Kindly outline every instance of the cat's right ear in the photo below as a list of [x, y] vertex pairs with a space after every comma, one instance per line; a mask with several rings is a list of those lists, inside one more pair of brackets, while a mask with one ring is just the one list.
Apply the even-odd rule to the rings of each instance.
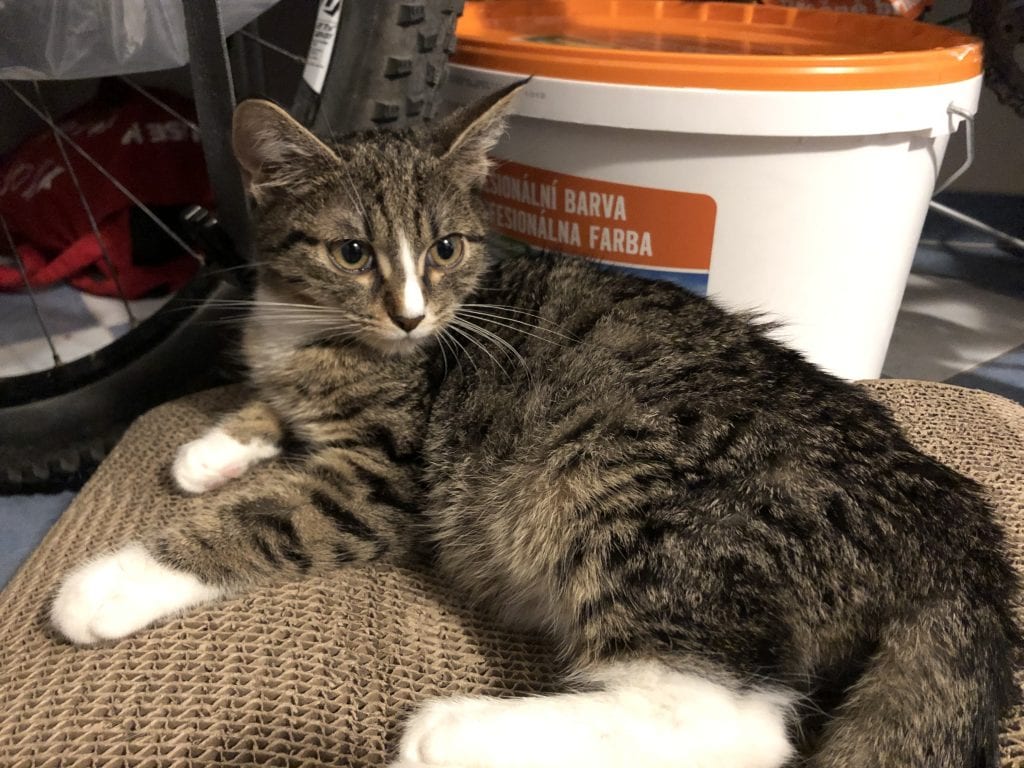
[[300, 191], [310, 176], [311, 166], [338, 163], [338, 157], [332, 150], [279, 106], [269, 101], [258, 99], [250, 99], [241, 102], [235, 109], [233, 120], [232, 141], [234, 153], [239, 163], [246, 188], [257, 203], [275, 188], [286, 188], [293, 191]]

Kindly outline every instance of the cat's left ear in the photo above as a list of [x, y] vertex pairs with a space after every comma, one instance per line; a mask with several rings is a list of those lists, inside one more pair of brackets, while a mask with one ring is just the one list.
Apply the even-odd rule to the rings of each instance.
[[461, 108], [439, 122], [433, 130], [436, 145], [444, 161], [457, 171], [468, 187], [482, 184], [490, 169], [490, 163], [487, 154], [497, 143], [504, 132], [511, 105], [518, 93], [530, 79], [526, 79], [512, 84], [474, 103]]

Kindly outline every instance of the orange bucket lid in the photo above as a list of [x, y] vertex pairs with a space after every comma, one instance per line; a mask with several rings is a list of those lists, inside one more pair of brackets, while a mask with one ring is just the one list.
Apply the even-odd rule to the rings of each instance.
[[456, 64], [553, 78], [649, 86], [782, 91], [825, 91], [887, 89], [937, 85], [971, 79], [982, 73], [982, 46], [980, 40], [954, 31], [901, 18], [749, 4], [668, 0], [468, 0], [457, 28], [458, 43], [452, 61]]

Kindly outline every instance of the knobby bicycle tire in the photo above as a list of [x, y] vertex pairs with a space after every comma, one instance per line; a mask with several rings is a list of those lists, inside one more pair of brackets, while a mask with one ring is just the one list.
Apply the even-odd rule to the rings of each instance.
[[239, 290], [208, 275], [195, 279], [154, 315], [117, 340], [87, 356], [50, 370], [0, 380], [0, 493], [38, 493], [80, 487], [135, 417], [168, 399], [232, 380], [236, 370], [227, 352], [235, 329], [218, 300], [238, 297]]
[[1024, 50], [1024, 7], [1016, 0], [975, 0], [970, 6], [969, 17], [972, 31], [984, 40], [985, 48], [985, 83], [1001, 102], [1015, 110], [1018, 115], [1024, 116], [1024, 59], [1015, 51]]
[[331, 11], [341, 17], [336, 36], [329, 50], [329, 65], [326, 70], [326, 80], [319, 94], [305, 79], [300, 83], [292, 109], [293, 115], [319, 135], [329, 137], [376, 128], [402, 128], [432, 119], [437, 105], [437, 95], [445, 80], [447, 59], [455, 47], [455, 25], [464, 5], [463, 0], [377, 0], [373, 2], [326, 0], [321, 5], [321, 19], [328, 19]]

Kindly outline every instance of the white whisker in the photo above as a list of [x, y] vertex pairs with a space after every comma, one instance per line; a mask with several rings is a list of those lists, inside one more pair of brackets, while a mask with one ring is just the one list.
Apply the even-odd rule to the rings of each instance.
[[465, 322], [471, 324], [481, 335], [497, 344], [511, 362], [519, 362], [527, 372], [529, 377], [530, 371], [523, 357], [513, 345], [495, 333], [465, 318], [460, 318]]
[[328, 307], [312, 304], [292, 302], [276, 302], [261, 300], [235, 299], [208, 299], [206, 300], [197, 300], [195, 304], [210, 304], [220, 306], [259, 307], [282, 307], [299, 309], [316, 312], [335, 313], [342, 313], [346, 311], [335, 307]]
[[[482, 351], [487, 355], [509, 380], [512, 378], [509, 372], [491, 352], [477, 335], [484, 331], [480, 327], [464, 319], [456, 318], [452, 320], [453, 331], [457, 330], [463, 334], [467, 340], [471, 341]], [[507, 357], [508, 353], [502, 350]]]
[[444, 370], [444, 377], [447, 378], [449, 371], [447, 356], [447, 344], [444, 338], [444, 331], [442, 328], [436, 337], [438, 341], [438, 348], [441, 353]]
[[345, 341], [350, 341], [356, 338], [360, 329], [341, 329], [332, 333], [322, 334], [318, 333], [315, 338], [318, 340], [327, 341], [334, 341], [338, 340]]
[[[504, 373], [507, 378], [510, 378], [508, 372], [500, 362], [470, 330], [453, 321], [451, 328], [452, 333], [460, 333], [469, 342], [485, 353], [498, 368]], [[472, 360], [472, 355], [469, 355], [467, 349], [467, 357]]]
[[453, 334], [449, 329], [441, 328], [438, 335], [442, 335], [463, 354], [455, 354], [456, 363], [462, 371], [461, 359], [466, 358], [473, 365], [474, 371], [478, 370], [477, 366], [475, 362], [468, 353], [465, 347]]
[[[497, 310], [503, 312], [508, 312], [536, 319], [538, 321], [536, 325], [527, 323], [537, 330], [553, 334], [573, 342], [578, 342], [579, 338], [569, 333], [563, 333], [563, 328], [547, 319], [538, 313], [523, 309], [510, 305], [479, 303], [465, 303], [459, 307], [481, 312], [489, 310]], [[501, 316], [501, 319], [523, 323], [526, 321]], [[544, 323], [553, 327], [544, 327]]]
[[523, 334], [564, 348], [564, 345], [533, 332], [534, 329], [539, 332], [548, 333], [564, 339], [570, 339], [566, 335], [540, 327], [530, 323], [512, 318], [500, 317], [483, 311], [460, 308], [460, 315], [492, 323], [514, 332]]

